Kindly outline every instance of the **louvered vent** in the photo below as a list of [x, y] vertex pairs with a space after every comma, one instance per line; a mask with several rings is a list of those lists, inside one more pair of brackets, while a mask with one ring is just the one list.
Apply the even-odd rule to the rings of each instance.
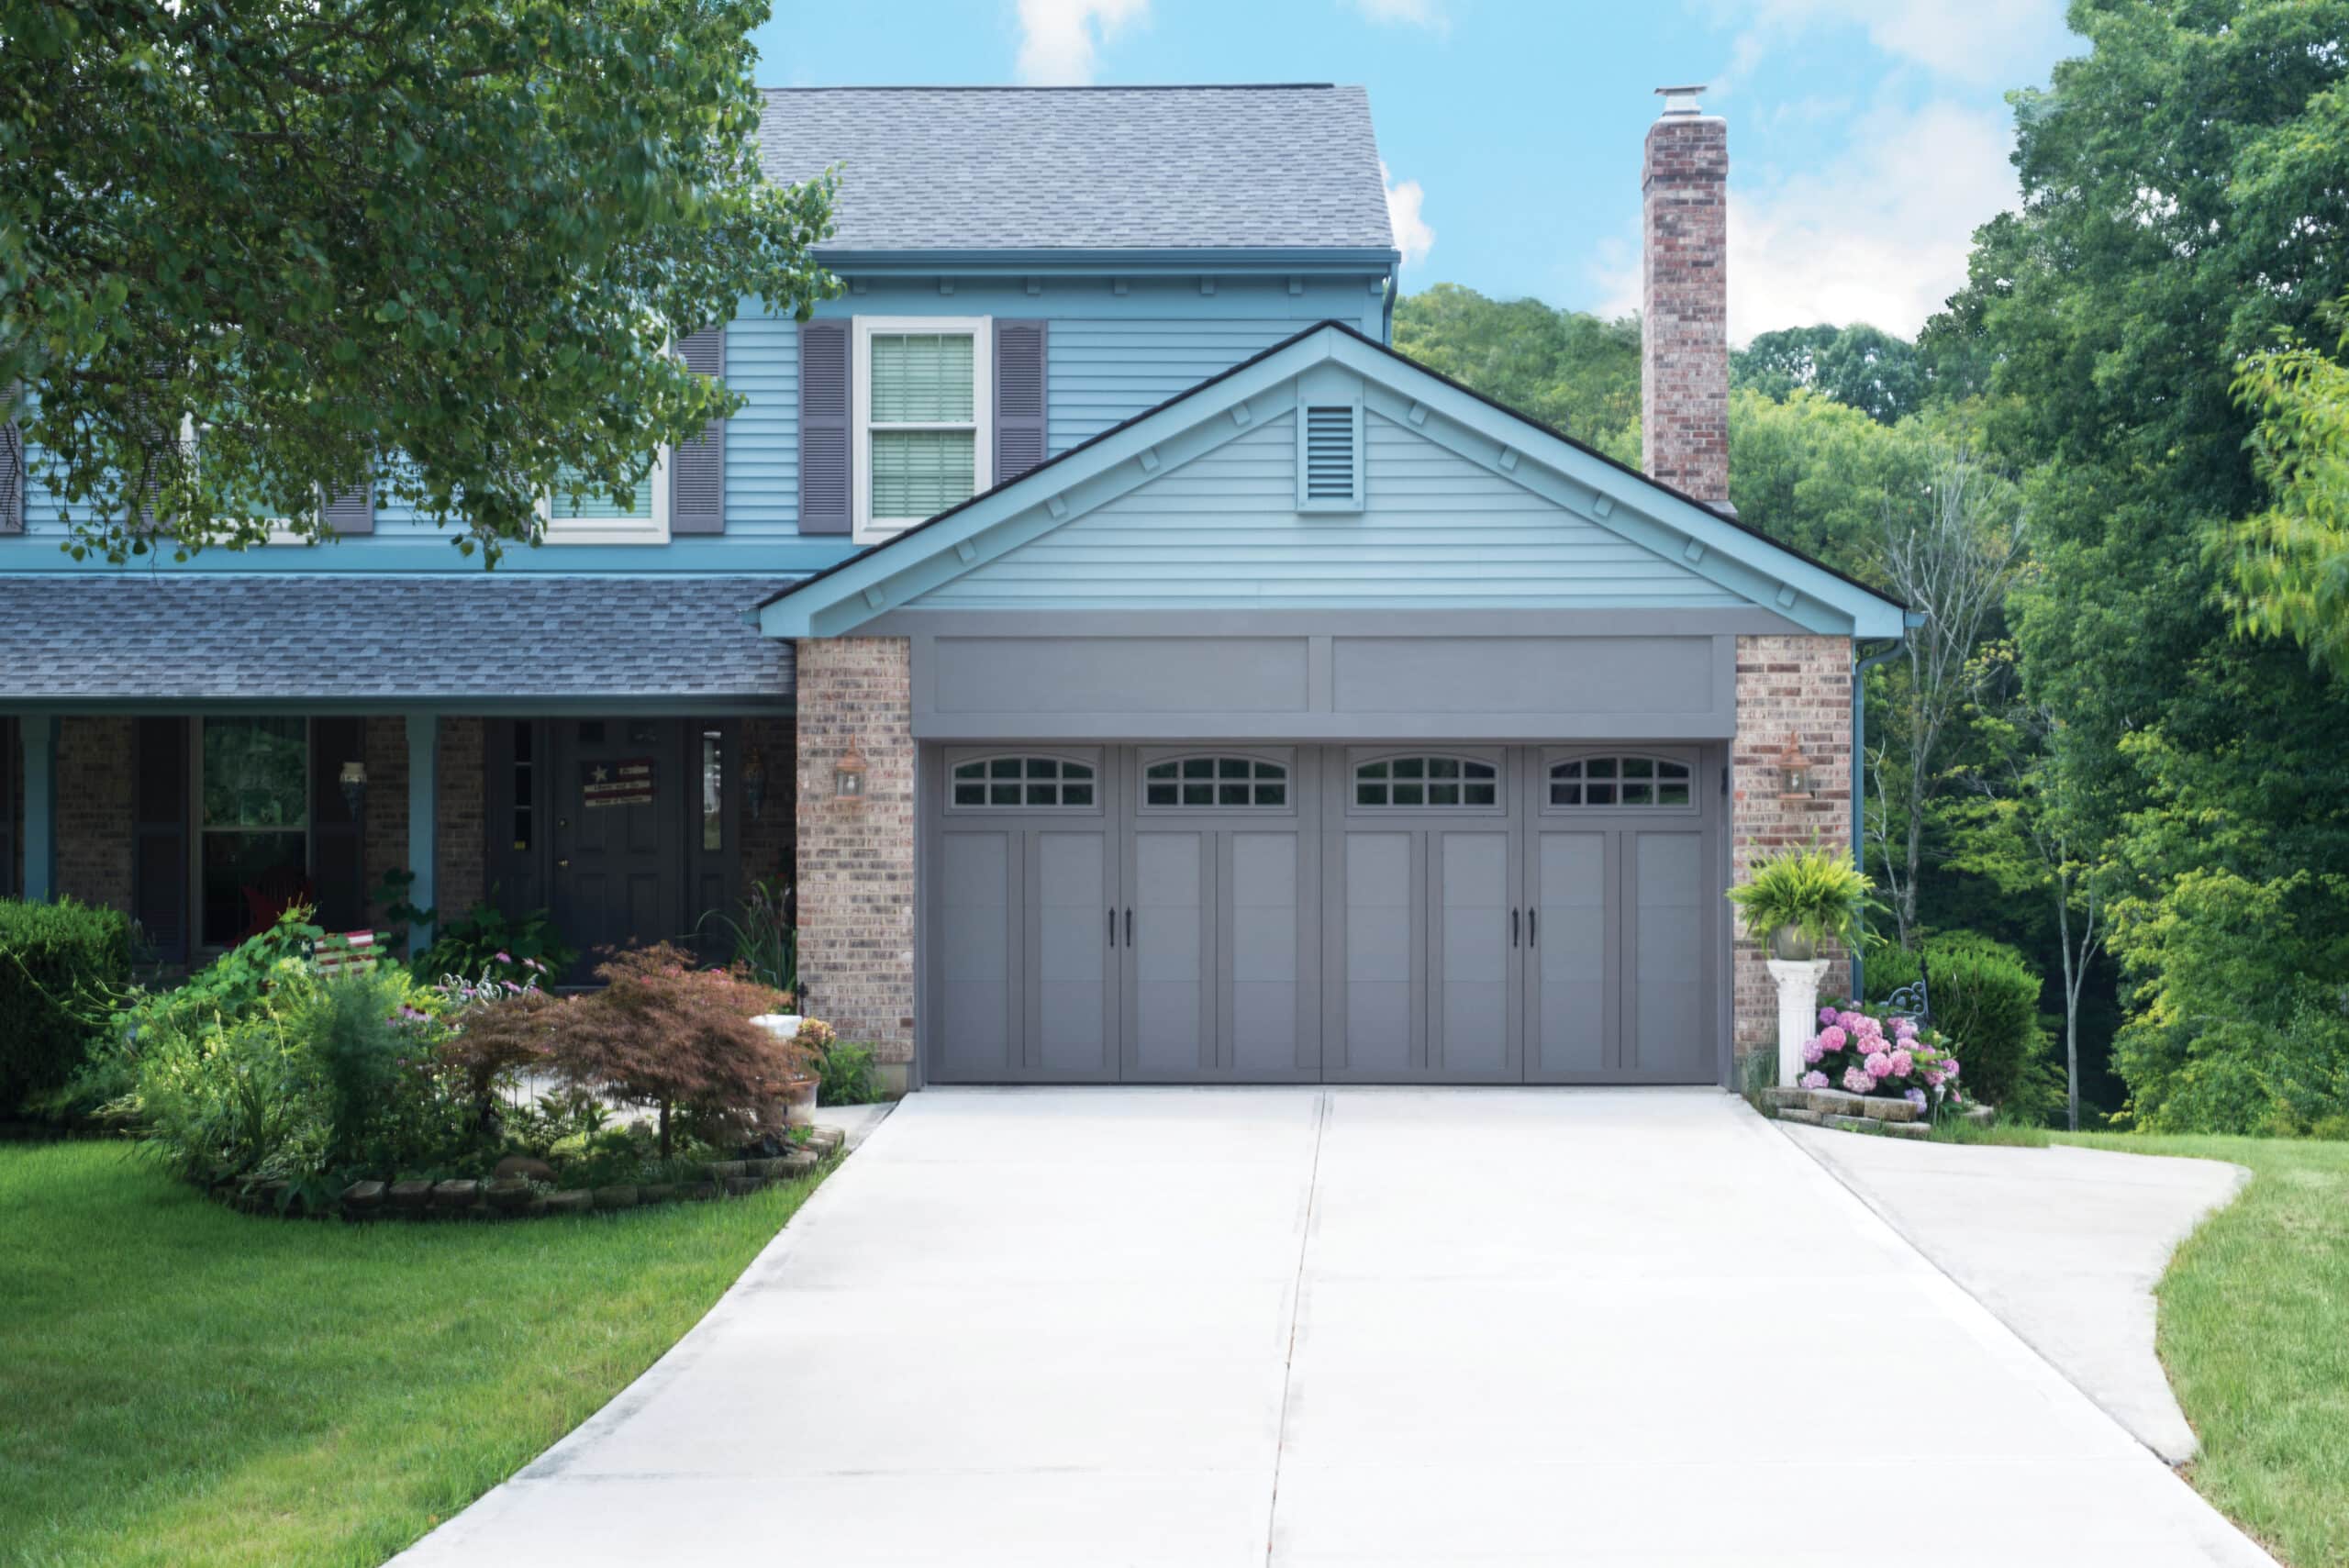
[[1305, 408], [1301, 456], [1300, 506], [1308, 509], [1337, 510], [1359, 507], [1361, 490], [1358, 412], [1351, 406], [1309, 406]]

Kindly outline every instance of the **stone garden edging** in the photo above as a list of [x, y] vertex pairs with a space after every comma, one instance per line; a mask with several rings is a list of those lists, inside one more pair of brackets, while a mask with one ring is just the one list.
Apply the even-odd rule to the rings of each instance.
[[215, 1195], [247, 1212], [297, 1218], [322, 1218], [330, 1213], [349, 1220], [401, 1219], [523, 1219], [748, 1195], [772, 1185], [809, 1174], [841, 1156], [845, 1136], [838, 1128], [816, 1128], [806, 1144], [780, 1156], [707, 1162], [703, 1182], [545, 1190], [548, 1184], [518, 1174], [476, 1179], [354, 1181], [339, 1195], [332, 1208], [313, 1212], [301, 1204], [279, 1205], [289, 1183], [271, 1181], [244, 1191], [227, 1184], [215, 1190]]
[[[1930, 1139], [1932, 1124], [1913, 1103], [1904, 1098], [1860, 1095], [1839, 1089], [1768, 1086], [1758, 1091], [1758, 1102], [1766, 1116], [1789, 1122], [1914, 1140]], [[1987, 1107], [1971, 1107], [1961, 1113], [1966, 1119], [1986, 1122], [1994, 1115]]]

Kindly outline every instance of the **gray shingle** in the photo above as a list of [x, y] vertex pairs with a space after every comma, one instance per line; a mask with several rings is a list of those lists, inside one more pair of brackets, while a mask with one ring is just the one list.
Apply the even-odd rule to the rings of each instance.
[[839, 88], [767, 90], [760, 136], [768, 176], [798, 182], [838, 163], [842, 174], [830, 252], [986, 249], [1393, 248], [1366, 91], [1348, 85], [1041, 89]]
[[129, 698], [204, 701], [342, 699], [374, 704], [415, 699], [665, 698], [787, 701], [794, 688], [791, 648], [744, 623], [741, 613], [787, 583], [778, 578], [555, 578], [511, 573], [490, 576], [61, 573], [0, 578], [0, 702]]

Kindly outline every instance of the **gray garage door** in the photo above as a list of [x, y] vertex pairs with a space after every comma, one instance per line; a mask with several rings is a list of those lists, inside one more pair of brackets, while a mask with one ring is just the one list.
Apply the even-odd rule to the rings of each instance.
[[1693, 746], [1076, 746], [1056, 743], [931, 748], [925, 758], [929, 821], [921, 886], [926, 992], [921, 1028], [927, 1075], [939, 1082], [1713, 1083], [1719, 1073], [1723, 931], [1720, 770], [1717, 749]]

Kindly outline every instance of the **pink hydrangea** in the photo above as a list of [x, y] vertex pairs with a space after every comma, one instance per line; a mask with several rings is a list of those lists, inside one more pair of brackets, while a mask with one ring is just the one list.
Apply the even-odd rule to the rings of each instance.
[[1821, 1027], [1831, 1026], [1838, 1021], [1838, 1010], [1831, 1005], [1820, 1007], [1818, 1020]]
[[1869, 1052], [1866, 1056], [1864, 1063], [1866, 1073], [1876, 1078], [1882, 1078], [1892, 1074], [1892, 1062], [1888, 1054], [1880, 1051]]
[[1842, 1050], [1849, 1040], [1844, 1028], [1831, 1024], [1820, 1031], [1817, 1040], [1824, 1051], [1832, 1051]]
[[1837, 1022], [1847, 1031], [1858, 1031], [1866, 1021], [1863, 1014], [1847, 1010], [1839, 1013]]
[[1943, 1081], [1943, 1073], [1938, 1068], [1928, 1068], [1923, 1075], [1926, 1084], [1931, 1087], [1939, 1088]]
[[1954, 1081], [1960, 1074], [1960, 1063], [1954, 1058], [1945, 1059], [1942, 1066], [1945, 1078]]
[[1806, 1063], [1816, 1065], [1826, 1053], [1826, 1048], [1821, 1038], [1815, 1037], [1804, 1045], [1803, 1058]]
[[1846, 1067], [1842, 1076], [1843, 1088], [1853, 1093], [1865, 1095], [1873, 1092], [1876, 1085], [1876, 1079], [1861, 1066]]
[[1905, 1040], [1914, 1040], [1919, 1032], [1917, 1024], [1912, 1018], [1903, 1018], [1895, 1020], [1894, 1029], [1896, 1037]]
[[1829, 1086], [1830, 1080], [1824, 1073], [1815, 1069], [1803, 1074], [1798, 1081], [1798, 1086], [1807, 1089], [1822, 1089]]
[[1889, 1054], [1889, 1063], [1892, 1076], [1905, 1078], [1911, 1074], [1914, 1065], [1913, 1054], [1907, 1049], [1896, 1048]]

